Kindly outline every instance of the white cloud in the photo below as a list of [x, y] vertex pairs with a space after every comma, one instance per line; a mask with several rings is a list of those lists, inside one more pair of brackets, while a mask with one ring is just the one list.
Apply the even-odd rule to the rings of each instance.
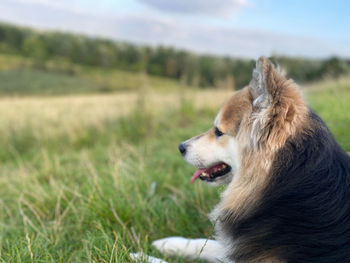
[[112, 16], [104, 16], [82, 12], [78, 14], [74, 10], [58, 8], [42, 4], [27, 3], [30, 1], [49, 1], [47, 0], [21, 0], [28, 2], [25, 4], [6, 0], [2, 0], [0, 4], [1, 11], [0, 19], [10, 22], [33, 26], [45, 29], [55, 29], [82, 33], [97, 36], [101, 36], [118, 40], [124, 40], [136, 43], [155, 45], [160, 44], [173, 46], [198, 52], [254, 58], [263, 55], [279, 54], [296, 56], [317, 57], [326, 57], [332, 55], [337, 55], [350, 58], [350, 43], [342, 43], [328, 40], [280, 34], [264, 31], [236, 28], [225, 28], [218, 26], [199, 25], [186, 23], [170, 16], [166, 17], [154, 16], [142, 14], [138, 15], [126, 15], [116, 14]]
[[17, 2], [18, 4], [22, 4], [25, 6], [40, 6], [47, 7], [53, 9], [65, 11], [74, 13], [78, 15], [85, 14], [92, 14], [90, 10], [84, 9], [81, 1], [59, 0], [61, 1], [49, 0], [12, 0], [13, 2]]
[[350, 57], [350, 48], [344, 48], [345, 45], [341, 45], [334, 43], [330, 43], [322, 39], [285, 35], [255, 30], [237, 29], [183, 24], [178, 21], [165, 21], [140, 17], [126, 17], [118, 22], [122, 31], [118, 32], [136, 42], [171, 45], [178, 47], [196, 51], [196, 52], [254, 58], [264, 55], [281, 54], [294, 56], [317, 57], [325, 57], [331, 55], [337, 55]]
[[211, 0], [173, 0], [169, 1], [159, 0], [137, 0], [154, 8], [161, 10], [161, 11], [181, 13], [189, 14], [193, 13], [211, 15], [222, 15], [229, 14], [236, 11], [244, 6], [249, 5], [247, 0], [215, 0], [217, 1]]

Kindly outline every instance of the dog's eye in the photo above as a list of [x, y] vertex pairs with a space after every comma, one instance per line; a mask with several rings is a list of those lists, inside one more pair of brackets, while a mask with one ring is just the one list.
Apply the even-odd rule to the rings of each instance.
[[214, 130], [216, 136], [219, 137], [223, 135], [224, 133], [220, 131], [216, 126]]

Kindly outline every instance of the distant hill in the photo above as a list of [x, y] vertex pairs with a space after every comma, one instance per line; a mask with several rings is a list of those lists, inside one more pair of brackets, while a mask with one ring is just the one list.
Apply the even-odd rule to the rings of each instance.
[[0, 54], [0, 96], [44, 96], [76, 94], [121, 92], [140, 91], [145, 92], [145, 88], [147, 90], [152, 89], [158, 92], [167, 91], [176, 91], [184, 88], [184, 84], [177, 80], [158, 76], [153, 76], [147, 75], [143, 72], [135, 72], [127, 71], [111, 68], [103, 68], [91, 66], [79, 65], [65, 61], [59, 58], [46, 60], [39, 63], [34, 59], [14, 54]]
[[[254, 61], [234, 58], [209, 55], [200, 55], [170, 47], [158, 46], [159, 47], [142, 46], [99, 38], [94, 38], [81, 35], [51, 31], [41, 31], [0, 23], [0, 53], [7, 54], [14, 54], [30, 58], [35, 61], [36, 67], [44, 66], [48, 60], [98, 67], [109, 69], [116, 69], [133, 72], [144, 72], [150, 75], [177, 79], [191, 86], [200, 87], [228, 86], [240, 88], [248, 83], [251, 77], [251, 71], [255, 63]], [[326, 77], [337, 77], [350, 73], [350, 62], [340, 58], [334, 57], [324, 60], [315, 60], [300, 58], [280, 57], [276, 56], [271, 59], [286, 69], [289, 76], [300, 82], [314, 81]]]

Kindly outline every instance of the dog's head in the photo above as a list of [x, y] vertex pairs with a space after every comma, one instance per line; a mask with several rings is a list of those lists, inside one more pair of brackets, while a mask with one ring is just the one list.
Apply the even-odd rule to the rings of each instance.
[[213, 127], [208, 131], [179, 144], [179, 149], [185, 160], [198, 169], [194, 174], [191, 181], [193, 181], [198, 178], [213, 185], [221, 185], [230, 183], [235, 173], [241, 167], [242, 156], [247, 150], [252, 151], [258, 151], [264, 148], [273, 151], [279, 148], [290, 134], [294, 132], [294, 124], [297, 120], [297, 116], [298, 108], [305, 106], [293, 82], [286, 79], [271, 63], [267, 58], [261, 57], [257, 62], [256, 67], [253, 71], [253, 77], [251, 83], [246, 87], [235, 93], [222, 107], [214, 120]]
[[194, 173], [191, 182], [198, 178], [213, 185], [219, 185], [228, 184], [231, 180], [235, 172], [240, 167], [240, 158], [239, 143], [237, 139], [237, 135], [242, 124], [243, 119], [248, 116], [251, 111], [252, 105], [252, 99], [248, 89], [246, 88], [237, 92], [223, 105], [215, 119], [212, 128], [206, 132], [181, 143], [179, 149], [185, 160], [199, 169]]

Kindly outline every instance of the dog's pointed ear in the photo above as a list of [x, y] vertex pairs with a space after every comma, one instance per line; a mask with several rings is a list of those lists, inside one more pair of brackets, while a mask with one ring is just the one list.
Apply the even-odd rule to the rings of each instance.
[[251, 88], [251, 93], [253, 100], [253, 107], [261, 108], [265, 108], [269, 106], [271, 102], [275, 97], [278, 86], [276, 83], [275, 79], [277, 75], [280, 75], [276, 70], [273, 64], [267, 58], [262, 56], [258, 59], [256, 63], [256, 67], [253, 71], [252, 80], [250, 84]]

